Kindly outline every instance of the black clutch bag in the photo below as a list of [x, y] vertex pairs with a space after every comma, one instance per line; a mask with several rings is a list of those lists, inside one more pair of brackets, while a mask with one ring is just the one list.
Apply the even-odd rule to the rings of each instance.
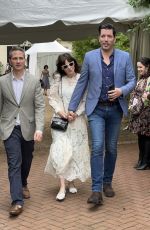
[[[67, 130], [68, 124], [68, 119], [67, 119], [60, 117], [54, 116], [52, 119], [50, 127], [55, 130], [62, 131], [63, 131], [63, 132]], [[60, 94], [61, 98], [61, 99], [63, 103], [64, 110], [65, 112], [65, 108], [62, 94], [62, 78], [61, 81], [61, 96]]]
[[68, 124], [68, 120], [64, 118], [57, 117], [53, 117], [52, 119], [51, 126], [49, 126], [53, 129], [60, 131], [66, 131], [67, 129]]
[[44, 83], [42, 79], [40, 79], [40, 83], [42, 88], [44, 87]]

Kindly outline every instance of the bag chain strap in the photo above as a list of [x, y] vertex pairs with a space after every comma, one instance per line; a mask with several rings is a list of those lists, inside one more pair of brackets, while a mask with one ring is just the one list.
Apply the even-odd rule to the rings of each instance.
[[64, 112], [66, 112], [65, 109], [63, 97], [62, 92], [62, 75], [61, 78], [61, 93], [60, 97], [62, 101], [63, 104]]

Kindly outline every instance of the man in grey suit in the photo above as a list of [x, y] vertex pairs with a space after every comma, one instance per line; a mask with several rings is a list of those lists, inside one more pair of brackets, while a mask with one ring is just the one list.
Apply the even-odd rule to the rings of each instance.
[[127, 115], [128, 105], [125, 97], [132, 91], [135, 86], [136, 82], [131, 60], [129, 53], [119, 50], [114, 48], [116, 32], [114, 27], [111, 24], [99, 25], [99, 41], [101, 45], [101, 48], [86, 53], [82, 67], [81, 74], [71, 99], [68, 110], [69, 110], [69, 120], [73, 120], [77, 116], [75, 112], [87, 88], [86, 108], [86, 112], [88, 119], [91, 136], [92, 145], [91, 146], [91, 164], [92, 186], [92, 193], [87, 202], [99, 205], [103, 204], [102, 191], [108, 197], [113, 197], [115, 193], [112, 187], [112, 181], [117, 155], [117, 144], [122, 116]]
[[25, 71], [25, 54], [23, 49], [19, 47], [13, 47], [9, 53], [9, 60], [12, 67], [12, 71], [5, 75], [0, 78], [0, 131], [1, 137], [4, 142], [4, 144], [7, 156], [8, 168], [8, 172], [10, 184], [10, 192], [12, 200], [11, 208], [9, 212], [11, 216], [17, 216], [22, 212], [24, 203], [23, 198], [29, 198], [30, 196], [29, 190], [27, 186], [27, 180], [29, 173], [33, 156], [34, 146], [34, 141], [41, 141], [44, 125], [44, 112], [45, 104], [41, 89], [40, 83], [38, 78], [36, 78]]

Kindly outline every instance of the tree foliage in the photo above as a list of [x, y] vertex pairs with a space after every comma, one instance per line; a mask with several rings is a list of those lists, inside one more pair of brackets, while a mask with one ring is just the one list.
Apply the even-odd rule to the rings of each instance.
[[[74, 56], [80, 64], [82, 64], [85, 53], [91, 50], [99, 48], [100, 46], [98, 39], [90, 37], [87, 38], [87, 39], [80, 41], [74, 41], [72, 45], [73, 49], [73, 54]], [[129, 41], [128, 36], [122, 33], [118, 33], [116, 37], [116, 42], [115, 47], [126, 51], [129, 51]]]
[[[135, 31], [141, 28], [144, 30], [142, 31], [149, 31], [150, 33], [150, 15], [145, 16], [142, 20], [141, 20], [135, 23], [134, 22], [133, 28], [129, 31]], [[150, 0], [128, 0], [128, 3], [135, 8], [139, 8], [144, 7], [150, 8]]]
[[83, 60], [84, 56], [86, 52], [99, 47], [99, 43], [97, 39], [90, 37], [86, 38], [88, 39], [77, 41], [75, 41], [72, 43], [73, 53], [78, 62], [81, 64]]
[[149, 7], [150, 5], [150, 0], [130, 0], [128, 1], [130, 5], [131, 5], [135, 8], [141, 7], [141, 6], [145, 7]]
[[117, 48], [125, 51], [129, 51], [130, 44], [128, 36], [120, 32], [120, 33], [117, 34], [116, 39], [115, 48]]

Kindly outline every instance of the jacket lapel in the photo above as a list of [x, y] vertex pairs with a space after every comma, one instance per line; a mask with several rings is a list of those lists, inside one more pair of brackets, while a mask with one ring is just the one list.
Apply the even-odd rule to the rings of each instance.
[[100, 72], [101, 74], [102, 71], [101, 58], [100, 48], [96, 50], [96, 57], [98, 65]]
[[20, 103], [18, 104], [20, 104], [24, 96], [27, 91], [27, 89], [29, 85], [29, 77], [25, 72], [24, 81], [21, 97], [20, 99]]
[[116, 78], [117, 72], [116, 72], [118, 64], [119, 58], [119, 56], [116, 48], [114, 51], [114, 81]]
[[11, 94], [13, 99], [14, 99], [15, 103], [17, 103], [14, 91], [13, 89], [12, 80], [13, 76], [12, 78], [12, 73], [11, 73], [7, 76], [7, 80], [8, 90], [9, 90]]

